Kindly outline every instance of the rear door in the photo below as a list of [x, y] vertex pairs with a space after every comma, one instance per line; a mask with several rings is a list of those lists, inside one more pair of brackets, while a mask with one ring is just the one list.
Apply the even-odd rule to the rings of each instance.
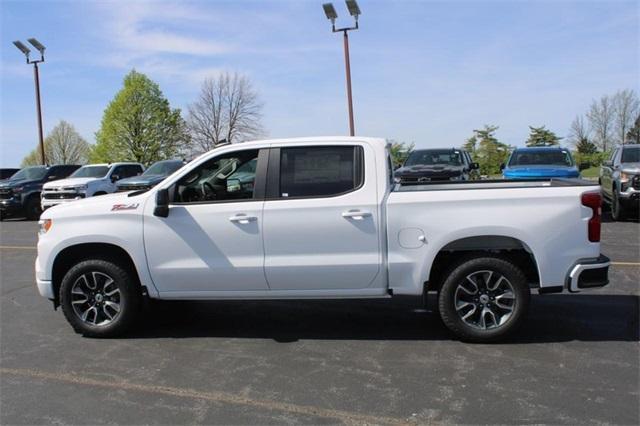
[[263, 213], [264, 231], [265, 273], [270, 290], [300, 290], [359, 289], [368, 287], [376, 278], [381, 262], [381, 255], [379, 239], [380, 221], [377, 208], [375, 162], [371, 162], [371, 167], [365, 167], [365, 155], [373, 156], [373, 150], [367, 145], [341, 145], [329, 145], [271, 148], [267, 184], [267, 197]]

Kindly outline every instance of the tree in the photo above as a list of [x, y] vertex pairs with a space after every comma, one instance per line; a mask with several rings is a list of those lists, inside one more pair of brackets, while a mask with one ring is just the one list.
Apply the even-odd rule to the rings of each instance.
[[261, 135], [264, 131], [261, 124], [262, 110], [263, 106], [249, 79], [245, 75], [224, 73], [217, 77], [206, 79], [202, 85], [198, 100], [188, 107], [187, 123], [193, 144], [193, 149], [197, 152], [207, 152], [223, 141], [231, 143], [244, 141]]
[[617, 143], [624, 144], [627, 139], [627, 134], [634, 124], [634, 119], [640, 111], [640, 101], [634, 91], [629, 89], [619, 91], [613, 96], [612, 101], [614, 109], [615, 123], [615, 131]]
[[605, 152], [610, 149], [613, 142], [612, 136], [614, 123], [614, 106], [612, 100], [609, 96], [605, 95], [598, 100], [593, 101], [587, 114], [587, 118], [589, 122], [590, 127], [594, 134], [594, 142], [601, 150]]
[[100, 129], [96, 134], [97, 143], [90, 159], [95, 162], [110, 162], [127, 160], [140, 162], [147, 165], [159, 160], [168, 159], [182, 154], [189, 142], [185, 124], [178, 109], [171, 109], [168, 101], [164, 96], [158, 85], [143, 74], [132, 70], [124, 79], [124, 86], [116, 95], [105, 110]]
[[483, 129], [474, 130], [474, 135], [466, 142], [470, 144], [472, 142], [477, 147], [472, 154], [474, 161], [478, 163], [480, 167], [480, 173], [484, 175], [492, 175], [500, 173], [500, 165], [504, 163], [508, 157], [510, 149], [508, 145], [502, 143], [495, 137], [495, 133], [499, 127], [492, 125], [485, 125]]
[[[71, 124], [62, 119], [51, 131], [44, 140], [45, 154], [46, 158], [49, 164], [83, 164], [88, 161], [91, 149], [91, 145], [84, 139], [80, 135]], [[40, 155], [38, 149], [34, 149], [22, 160], [22, 166], [35, 165], [40, 164]]]
[[589, 140], [590, 130], [584, 120], [583, 116], [579, 115], [578, 114], [571, 124], [569, 136], [568, 138], [570, 143], [573, 144], [577, 152], [581, 154], [593, 154], [597, 152], [597, 146]]
[[627, 132], [627, 136], [626, 139], [627, 143], [638, 144], [640, 144], [640, 115], [638, 115], [634, 123], [634, 126]]
[[526, 142], [526, 146], [530, 147], [541, 146], [556, 146], [560, 144], [560, 139], [555, 133], [550, 130], [546, 129], [546, 126], [542, 125], [544, 126], [538, 127], [529, 126], [530, 130], [530, 134], [528, 139]]
[[414, 143], [399, 142], [394, 140], [387, 141], [391, 144], [390, 153], [394, 167], [398, 167], [402, 166], [408, 157], [415, 147]]
[[465, 150], [472, 156], [475, 154], [477, 145], [477, 137], [474, 135], [466, 140], [466, 141], [461, 148]]

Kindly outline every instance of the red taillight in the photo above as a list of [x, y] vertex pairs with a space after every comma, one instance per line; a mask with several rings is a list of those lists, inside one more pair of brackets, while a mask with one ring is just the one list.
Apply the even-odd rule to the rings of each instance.
[[595, 192], [587, 192], [582, 194], [581, 199], [582, 205], [592, 209], [592, 216], [588, 223], [588, 238], [590, 242], [600, 242], [601, 236], [601, 212], [602, 198], [599, 191]]

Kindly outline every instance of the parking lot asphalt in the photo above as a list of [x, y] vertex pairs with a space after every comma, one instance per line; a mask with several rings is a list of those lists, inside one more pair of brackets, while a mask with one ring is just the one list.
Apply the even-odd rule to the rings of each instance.
[[534, 296], [528, 321], [511, 341], [492, 345], [468, 344], [455, 341], [434, 312], [421, 310], [413, 300], [381, 301], [195, 302], [163, 303], [146, 310], [142, 324], [125, 339], [87, 339], [73, 333], [60, 311], [54, 312], [51, 303], [37, 295], [33, 271], [37, 225], [33, 222], [11, 221], [0, 223], [0, 424], [421, 424], [466, 423], [639, 424], [640, 347], [639, 342], [640, 223], [604, 223], [602, 251], [613, 260], [608, 287], [584, 294]]

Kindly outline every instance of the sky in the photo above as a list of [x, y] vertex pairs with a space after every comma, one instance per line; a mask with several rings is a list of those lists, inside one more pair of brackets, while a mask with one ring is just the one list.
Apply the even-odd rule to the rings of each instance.
[[[32, 69], [11, 42], [35, 37], [46, 46], [46, 62], [40, 67], [43, 116], [45, 135], [62, 119], [72, 123], [84, 138], [93, 144], [104, 110], [121, 86], [124, 75], [134, 68], [157, 82], [174, 108], [185, 110], [196, 99], [203, 80], [225, 71], [244, 73], [250, 78], [264, 105], [263, 124], [269, 138], [349, 134], [341, 34], [332, 34], [319, 0], [150, 1], [0, 1], [0, 167], [18, 166], [22, 158], [38, 144]], [[356, 135], [382, 137], [413, 143], [418, 147], [460, 147], [473, 131], [488, 123], [500, 126], [496, 134], [500, 141], [516, 146], [524, 145], [530, 126], [544, 125], [564, 137], [574, 116], [585, 113], [593, 99], [626, 88], [640, 91], [640, 0], [574, 1], [494, 1], [358, 0], [362, 11], [359, 30], [350, 33]], [[353, 24], [343, 1], [333, 1], [339, 15], [338, 26]]]

